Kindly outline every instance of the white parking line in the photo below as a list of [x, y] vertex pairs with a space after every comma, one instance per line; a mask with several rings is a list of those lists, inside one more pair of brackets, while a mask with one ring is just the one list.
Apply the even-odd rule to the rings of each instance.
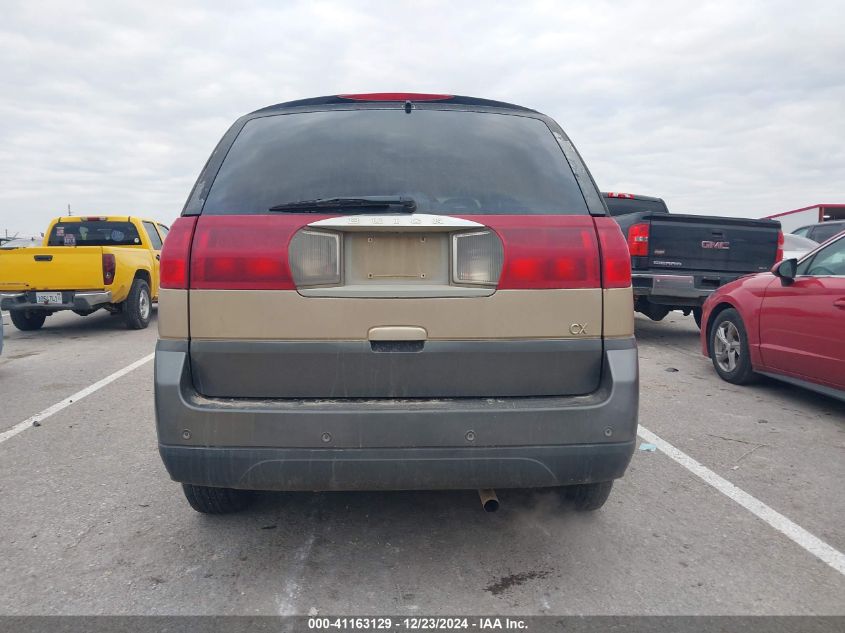
[[[787, 537], [841, 574], [845, 575], [845, 555], [764, 503], [725, 479], [644, 427], [639, 425], [638, 435], [646, 441], [653, 444], [663, 453]], [[153, 352], [19, 423], [7, 430], [0, 433], [0, 444], [32, 427], [34, 422], [39, 423], [154, 359]], [[288, 611], [296, 592], [295, 580], [286, 590], [286, 595], [280, 606], [282, 611]], [[313, 540], [307, 540], [301, 552], [296, 555], [297, 562], [308, 557]]]
[[0, 433], [0, 444], [32, 427], [34, 422], [41, 422], [49, 417], [102, 388], [150, 361], [154, 358], [154, 352], [142, 358], [77, 392], [65, 399], [30, 417], [7, 430]]
[[722, 493], [783, 534], [807, 551], [830, 566], [841, 574], [845, 575], [845, 555], [767, 505], [720, 476], [644, 427], [639, 426], [638, 435], [646, 441], [656, 446], [660, 451]]
[[296, 615], [296, 602], [301, 590], [300, 584], [302, 575], [304, 571], [306, 563], [311, 553], [315, 540], [316, 535], [311, 531], [303, 543], [296, 551], [291, 562], [286, 568], [287, 578], [285, 582], [284, 595], [279, 597], [278, 614], [282, 616]]

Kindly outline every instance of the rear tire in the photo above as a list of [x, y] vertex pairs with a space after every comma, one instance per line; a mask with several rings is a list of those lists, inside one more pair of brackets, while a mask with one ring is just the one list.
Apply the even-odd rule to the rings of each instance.
[[612, 489], [613, 481], [608, 481], [568, 486], [563, 489], [564, 499], [574, 505], [575, 509], [579, 511], [594, 511], [600, 509], [606, 502]]
[[747, 333], [742, 319], [737, 311], [731, 308], [718, 313], [712, 321], [708, 337], [709, 341], [709, 351], [715, 370], [722, 379], [733, 384], [741, 385], [753, 382], [756, 377], [751, 364]]
[[184, 494], [189, 504], [195, 511], [205, 514], [226, 514], [238, 512], [248, 507], [253, 500], [254, 494], [250, 491], [225, 488], [218, 488], [187, 484], [182, 484]]
[[13, 324], [21, 331], [32, 331], [40, 329], [43, 326], [48, 314], [42, 310], [10, 310], [10, 316]]
[[126, 327], [133, 330], [144, 329], [149, 325], [151, 317], [152, 305], [149, 285], [143, 278], [134, 279], [128, 296], [123, 305], [123, 313]]

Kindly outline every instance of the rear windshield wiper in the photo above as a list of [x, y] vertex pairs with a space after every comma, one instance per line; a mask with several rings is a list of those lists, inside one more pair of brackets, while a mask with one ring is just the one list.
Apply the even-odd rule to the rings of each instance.
[[315, 213], [337, 209], [348, 209], [372, 211], [378, 212], [393, 211], [412, 213], [416, 211], [417, 205], [413, 198], [402, 196], [361, 196], [357, 197], [345, 197], [325, 198], [287, 202], [270, 207], [268, 211], [289, 212]]

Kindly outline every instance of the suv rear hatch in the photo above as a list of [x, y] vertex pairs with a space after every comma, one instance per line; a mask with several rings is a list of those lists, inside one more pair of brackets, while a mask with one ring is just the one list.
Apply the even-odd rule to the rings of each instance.
[[[429, 104], [409, 110], [399, 104], [299, 112], [245, 118], [207, 193], [199, 219], [182, 218], [174, 227], [177, 241], [192, 239], [188, 287], [191, 370], [196, 389], [205, 396], [243, 398], [419, 398], [578, 395], [593, 392], [600, 382], [602, 358], [602, 273], [598, 231], [560, 142], [541, 115], [465, 110]], [[625, 247], [620, 265], [629, 266]]]
[[649, 250], [649, 265], [654, 268], [678, 269], [703, 271], [749, 273], [769, 270], [774, 263], [779, 244], [780, 223], [770, 220], [755, 220], [723, 217], [658, 214], [648, 216], [650, 227], [648, 236]]

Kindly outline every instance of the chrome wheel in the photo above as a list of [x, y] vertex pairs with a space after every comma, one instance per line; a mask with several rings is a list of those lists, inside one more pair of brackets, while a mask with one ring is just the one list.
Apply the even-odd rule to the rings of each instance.
[[139, 293], [139, 311], [141, 318], [145, 321], [149, 318], [150, 314], [151, 306], [149, 295], [144, 291]]
[[728, 373], [733, 372], [736, 368], [741, 355], [741, 342], [739, 332], [735, 324], [730, 321], [724, 321], [718, 325], [715, 333], [714, 342], [714, 351], [716, 363], [721, 370]]

